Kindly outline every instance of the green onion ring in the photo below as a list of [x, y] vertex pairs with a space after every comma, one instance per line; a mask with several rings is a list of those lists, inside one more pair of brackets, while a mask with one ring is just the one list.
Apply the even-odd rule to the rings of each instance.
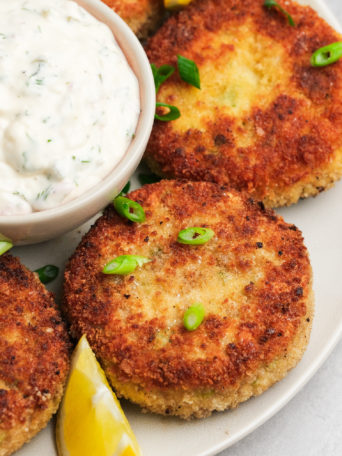
[[184, 244], [195, 245], [201, 245], [207, 243], [215, 235], [214, 231], [208, 228], [198, 227], [191, 227], [180, 231], [178, 235], [177, 242]]
[[6, 252], [12, 248], [13, 246], [14, 245], [10, 242], [6, 241], [0, 241], [0, 255], [4, 254]]
[[143, 209], [140, 204], [127, 198], [123, 196], [118, 196], [113, 202], [115, 209], [119, 215], [123, 216], [131, 221], [140, 223], [144, 222], [146, 218], [145, 213]]
[[311, 65], [315, 67], [321, 67], [329, 65], [338, 61], [342, 56], [342, 42], [336, 42], [320, 48], [313, 53], [311, 57]]
[[43, 284], [47, 284], [51, 282], [57, 277], [59, 273], [59, 269], [57, 266], [51, 265], [46, 265], [34, 271], [38, 274], [40, 280]]
[[289, 25], [293, 27], [297, 26], [296, 25], [295, 22], [290, 14], [280, 5], [274, 0], [265, 0], [264, 2], [264, 6], [270, 9], [270, 8], [274, 7], [278, 9], [280, 11], [287, 17]]
[[158, 68], [155, 64], [151, 63], [151, 67], [154, 79], [156, 92], [158, 92], [161, 85], [162, 84], [174, 73], [175, 69], [173, 66], [167, 64], [163, 65]]
[[156, 108], [161, 107], [165, 107], [169, 109], [169, 113], [162, 115], [155, 114], [155, 118], [158, 120], [166, 122], [178, 119], [181, 115], [181, 114], [178, 108], [174, 106], [167, 104], [159, 102], [156, 103]]
[[121, 255], [112, 260], [105, 265], [102, 271], [105, 274], [111, 274], [126, 275], [132, 273], [138, 266], [140, 267], [147, 263], [151, 261], [151, 260], [145, 257], [136, 255]]
[[201, 324], [203, 321], [205, 315], [205, 311], [203, 306], [201, 303], [197, 303], [187, 309], [184, 315], [183, 320], [184, 327], [189, 331], [193, 331], [197, 329]]

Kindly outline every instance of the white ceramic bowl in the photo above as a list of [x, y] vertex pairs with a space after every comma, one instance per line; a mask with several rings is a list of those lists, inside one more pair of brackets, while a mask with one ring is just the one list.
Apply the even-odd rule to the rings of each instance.
[[134, 138], [125, 154], [119, 163], [111, 171], [109, 163], [108, 175], [104, 180], [76, 199], [58, 207], [41, 212], [37, 212], [26, 215], [0, 216], [0, 239], [8, 239], [17, 245], [36, 243], [57, 237], [81, 225], [108, 204], [121, 190], [135, 170], [141, 159], [147, 144], [153, 124], [155, 109], [155, 88], [152, 74], [147, 57], [140, 43], [134, 34], [122, 19], [103, 3], [99, 0], [77, 0], [75, 1], [98, 19], [109, 26], [126, 57], [139, 82], [140, 92], [141, 112]]

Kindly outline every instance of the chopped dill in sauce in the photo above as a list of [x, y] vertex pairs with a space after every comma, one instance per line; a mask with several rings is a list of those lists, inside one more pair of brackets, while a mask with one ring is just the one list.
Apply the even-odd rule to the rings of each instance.
[[22, 214], [49, 209], [75, 198], [102, 180], [120, 160], [132, 140], [140, 112], [139, 89], [137, 80], [108, 27], [97, 20], [75, 2], [70, 0], [0, 0], [0, 89], [2, 104], [0, 119], [0, 215]]

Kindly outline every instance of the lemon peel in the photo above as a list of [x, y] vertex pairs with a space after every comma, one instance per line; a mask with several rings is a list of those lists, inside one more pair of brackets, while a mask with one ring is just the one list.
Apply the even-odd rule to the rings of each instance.
[[165, 8], [170, 10], [179, 9], [188, 5], [191, 1], [192, 0], [164, 0], [164, 4]]

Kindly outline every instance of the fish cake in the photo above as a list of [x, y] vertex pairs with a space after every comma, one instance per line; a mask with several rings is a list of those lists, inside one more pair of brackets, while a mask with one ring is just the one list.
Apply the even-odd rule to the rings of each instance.
[[137, 36], [141, 39], [145, 39], [158, 28], [162, 18], [164, 10], [163, 5], [163, 0], [102, 0], [105, 4], [114, 10], [130, 27]]
[[297, 26], [291, 27], [283, 14], [275, 8], [269, 9], [263, 6], [263, 0], [197, 0], [183, 11], [169, 19], [149, 42], [146, 49], [150, 61], [158, 66], [168, 63], [176, 66], [177, 53], [195, 61], [200, 69], [201, 91], [182, 81], [177, 72], [160, 87], [158, 101], [177, 106], [181, 112], [181, 117], [175, 121], [163, 122], [156, 120], [145, 156], [147, 162], [155, 173], [163, 177], [211, 181], [249, 192], [254, 199], [262, 200], [267, 207], [289, 205], [301, 198], [315, 195], [330, 187], [342, 174], [342, 61], [322, 68], [311, 67], [310, 59], [313, 52], [323, 46], [338, 41], [342, 41], [342, 37], [335, 31], [309, 7], [301, 6], [291, 1], [279, 2], [291, 15]]
[[0, 257], [0, 456], [8, 456], [18, 449], [35, 435], [44, 427], [56, 411], [62, 396], [69, 365], [69, 342], [66, 330], [52, 296], [40, 282], [38, 276], [21, 265], [18, 259], [7, 254]]
[[[71, 324], [72, 335], [77, 338], [85, 334], [118, 395], [126, 398], [153, 412], [185, 418], [208, 416], [212, 411], [235, 407], [252, 396], [260, 394], [285, 375], [301, 358], [309, 339], [313, 309], [310, 262], [300, 231], [252, 199], [213, 183], [164, 180], [130, 193], [129, 198], [141, 204], [146, 212], [146, 222], [135, 224], [120, 217], [111, 205], [83, 239], [65, 270], [64, 307]], [[151, 261], [127, 275], [104, 275], [101, 269], [117, 255], [143, 255]], [[189, 227], [206, 227], [214, 230], [215, 236], [203, 246], [184, 245], [177, 242], [178, 231]], [[184, 312], [195, 303], [201, 303], [205, 310], [204, 321], [195, 331], [188, 331], [183, 324]]]

